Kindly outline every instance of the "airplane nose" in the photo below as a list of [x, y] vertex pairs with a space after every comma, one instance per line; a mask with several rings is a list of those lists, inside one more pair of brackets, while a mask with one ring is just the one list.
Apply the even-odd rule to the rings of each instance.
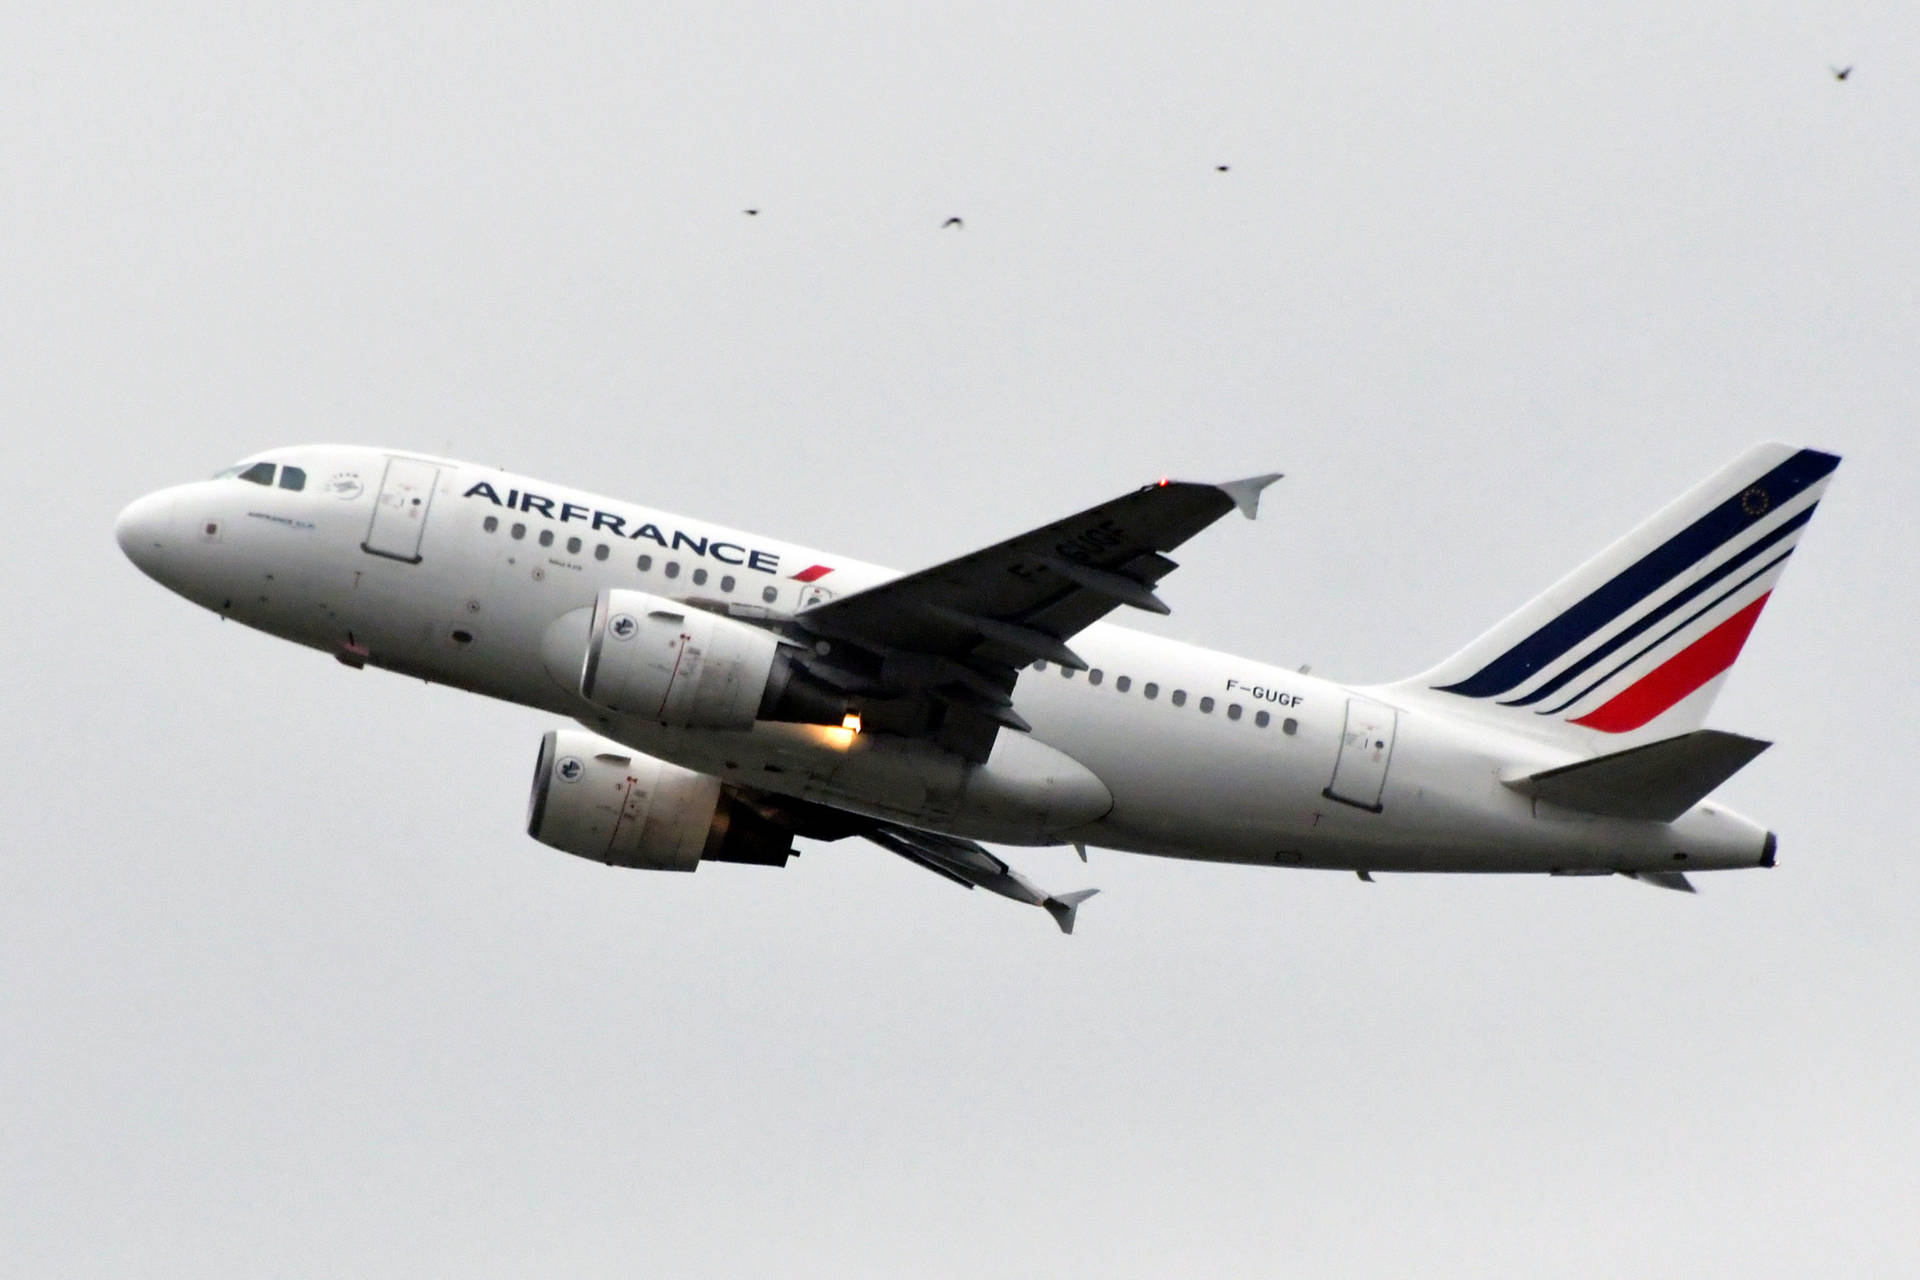
[[116, 539], [124, 554], [145, 573], [158, 579], [159, 567], [173, 540], [171, 527], [175, 496], [171, 491], [163, 490], [136, 499], [119, 514], [115, 528]]

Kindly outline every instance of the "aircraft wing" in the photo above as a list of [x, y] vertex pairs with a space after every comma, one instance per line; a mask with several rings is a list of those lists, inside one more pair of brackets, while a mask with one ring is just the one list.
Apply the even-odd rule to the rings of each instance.
[[944, 731], [947, 745], [972, 758], [983, 758], [998, 727], [1029, 728], [1011, 708], [1011, 691], [1020, 669], [1040, 659], [1083, 671], [1087, 665], [1067, 644], [1071, 637], [1122, 604], [1166, 614], [1153, 586], [1177, 565], [1165, 555], [1236, 507], [1252, 519], [1260, 492], [1279, 477], [1276, 473], [1223, 484], [1162, 481], [984, 549], [802, 611], [793, 622], [823, 642], [806, 662], [809, 671], [829, 685], [868, 698], [879, 716], [871, 726], [904, 733]]
[[1001, 859], [973, 841], [926, 832], [893, 824], [880, 824], [862, 833], [866, 838], [912, 862], [968, 888], [981, 887], [1011, 899], [1045, 908], [1063, 932], [1071, 935], [1079, 905], [1099, 891], [1091, 889], [1055, 896], [1037, 888]]
[[[1048, 912], [1063, 932], [1072, 933], [1079, 905], [1098, 891], [1093, 889], [1056, 895], [1040, 890], [1006, 862], [976, 842], [899, 825], [793, 797], [743, 787], [736, 792], [750, 811], [800, 836], [831, 842], [857, 834], [917, 865], [967, 888], [984, 888], [1018, 902], [1040, 906]], [[781, 845], [776, 862], [783, 865], [788, 854]]]

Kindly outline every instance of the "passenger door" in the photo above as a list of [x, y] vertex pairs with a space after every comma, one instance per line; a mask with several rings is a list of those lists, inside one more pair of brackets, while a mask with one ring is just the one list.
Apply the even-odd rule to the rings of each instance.
[[1343, 730], [1333, 776], [1323, 793], [1328, 798], [1377, 813], [1382, 811], [1381, 799], [1394, 741], [1397, 713], [1394, 709], [1365, 698], [1354, 696], [1348, 699]]
[[425, 522], [434, 494], [439, 468], [433, 463], [393, 456], [388, 462], [367, 536], [361, 545], [366, 552], [411, 563], [418, 563]]

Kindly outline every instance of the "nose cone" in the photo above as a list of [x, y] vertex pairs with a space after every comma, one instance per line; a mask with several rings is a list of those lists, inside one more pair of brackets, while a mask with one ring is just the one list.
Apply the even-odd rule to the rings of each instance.
[[122, 551], [140, 570], [161, 581], [161, 570], [165, 560], [172, 550], [175, 539], [172, 525], [176, 496], [171, 490], [163, 490], [137, 499], [123, 510], [116, 521], [115, 534]]

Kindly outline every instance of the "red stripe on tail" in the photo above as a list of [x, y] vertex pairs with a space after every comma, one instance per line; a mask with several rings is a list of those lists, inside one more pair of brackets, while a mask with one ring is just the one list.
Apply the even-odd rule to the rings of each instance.
[[1770, 593], [1760, 596], [1596, 710], [1570, 722], [1604, 732], [1621, 734], [1643, 726], [1728, 669], [1738, 656]]

